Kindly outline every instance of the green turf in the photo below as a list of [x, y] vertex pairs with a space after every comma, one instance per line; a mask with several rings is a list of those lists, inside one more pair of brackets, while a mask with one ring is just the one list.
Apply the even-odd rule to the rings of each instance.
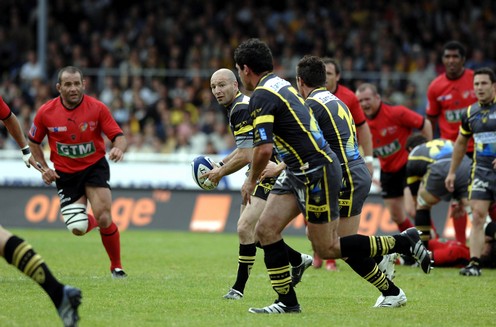
[[[255, 326], [494, 326], [496, 319], [496, 270], [484, 270], [482, 277], [466, 278], [458, 275], [458, 269], [436, 269], [428, 276], [417, 268], [398, 266], [395, 283], [404, 290], [408, 298], [407, 306], [397, 309], [376, 309], [372, 308], [379, 293], [350, 270], [344, 263], [339, 261], [340, 272], [309, 269], [296, 289], [302, 309], [302, 314], [284, 315], [253, 315], [246, 310], [251, 306], [259, 307], [271, 304], [276, 297], [270, 286], [263, 262], [262, 250], [258, 252], [256, 261], [242, 301], [229, 301], [221, 298], [234, 281], [237, 264], [238, 241], [235, 234], [206, 234], [158, 231], [126, 231], [121, 234], [123, 263], [129, 278], [125, 280], [111, 280], [108, 261], [97, 232], [78, 238], [63, 230], [49, 230], [15, 229], [15, 233], [29, 241], [61, 281], [80, 287], [83, 291], [83, 303], [80, 309], [82, 326]], [[50, 300], [36, 284], [12, 267], [4, 263], [0, 265], [0, 326], [61, 326]], [[303, 237], [285, 237], [287, 242], [301, 251], [311, 253], [309, 242]]]

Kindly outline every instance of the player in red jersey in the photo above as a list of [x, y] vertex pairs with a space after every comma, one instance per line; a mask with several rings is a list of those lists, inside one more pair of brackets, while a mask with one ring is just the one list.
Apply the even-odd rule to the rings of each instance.
[[[474, 71], [464, 67], [466, 56], [466, 51], [463, 45], [457, 41], [450, 41], [444, 45], [442, 59], [446, 72], [442, 74], [432, 81], [428, 88], [427, 93], [428, 103], [426, 111], [427, 118], [432, 122], [433, 130], [438, 123], [441, 138], [450, 140], [455, 142], [458, 135], [459, 129], [461, 122], [461, 115], [466, 111], [467, 107], [477, 101], [473, 85], [473, 81]], [[456, 238], [460, 243], [466, 243], [466, 235], [467, 215], [465, 214], [453, 220]], [[473, 140], [470, 140], [467, 149], [467, 154], [472, 160], [473, 149]]]
[[[333, 58], [326, 57], [322, 59], [326, 67], [326, 88], [337, 97], [346, 104], [349, 109], [355, 123], [357, 136], [359, 145], [362, 149], [363, 158], [372, 176], [373, 174], [373, 159], [372, 138], [366, 118], [361, 108], [355, 93], [346, 87], [338, 83], [340, 79], [341, 68], [337, 60]], [[333, 271], [337, 270], [336, 260], [326, 260], [326, 269]], [[323, 261], [314, 254], [314, 268], [321, 268]]]
[[374, 153], [379, 159], [381, 170], [380, 179], [382, 190], [381, 194], [393, 221], [397, 224], [400, 232], [413, 226], [412, 222], [405, 215], [405, 206], [404, 197], [406, 185], [406, 166], [408, 159], [408, 152], [404, 145], [414, 129], [418, 129], [428, 140], [432, 139], [432, 130], [430, 122], [421, 115], [406, 107], [400, 105], [394, 106], [383, 103], [374, 84], [364, 83], [357, 88], [356, 95], [365, 114], [372, 134]]
[[[21, 238], [0, 226], [0, 256], [4, 257], [6, 261], [14, 266], [41, 286], [50, 298], [57, 309], [59, 315], [64, 323], [64, 326], [76, 326], [79, 319], [78, 308], [81, 302], [81, 291], [71, 286], [60, 283], [53, 275], [41, 256], [35, 252], [31, 245]], [[33, 166], [34, 168], [39, 170], [35, 158], [31, 153], [19, 122], [17, 118], [0, 96], [0, 117], [7, 129], [21, 149], [23, 159], [27, 167]]]
[[[56, 183], [60, 200], [61, 214], [68, 229], [75, 235], [84, 235], [98, 225], [103, 243], [111, 262], [110, 270], [113, 278], [123, 278], [127, 276], [122, 269], [120, 253], [120, 236], [118, 228], [111, 218], [111, 193], [109, 184], [110, 174], [109, 165], [105, 157], [106, 152], [102, 132], [112, 141], [112, 147], [109, 153], [109, 159], [115, 162], [122, 161], [127, 143], [122, 131], [105, 105], [96, 99], [84, 94], [84, 81], [82, 71], [75, 67], [69, 66], [59, 70], [57, 87], [60, 96], [47, 102], [39, 108], [29, 133], [30, 145], [35, 156], [40, 159], [43, 180], [47, 184]], [[50, 159], [53, 163], [55, 170], [50, 168], [44, 159], [41, 143], [47, 135], [50, 148]], [[94, 216], [87, 212], [87, 201], [91, 204]]]

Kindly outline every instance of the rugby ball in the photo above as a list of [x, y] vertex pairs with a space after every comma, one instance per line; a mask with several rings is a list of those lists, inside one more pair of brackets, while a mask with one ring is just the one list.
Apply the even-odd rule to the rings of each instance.
[[191, 161], [192, 175], [193, 179], [199, 187], [205, 190], [212, 190], [216, 188], [217, 184], [211, 182], [206, 178], [201, 178], [199, 177], [208, 172], [218, 165], [208, 156], [200, 155]]

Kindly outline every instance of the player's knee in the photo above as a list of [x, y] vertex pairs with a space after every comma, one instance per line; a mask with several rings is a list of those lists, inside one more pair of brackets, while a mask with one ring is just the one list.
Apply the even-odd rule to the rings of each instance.
[[86, 211], [86, 205], [77, 203], [73, 203], [66, 206], [61, 209], [62, 216], [67, 227], [74, 235], [79, 236], [84, 235], [88, 228], [88, 217]]

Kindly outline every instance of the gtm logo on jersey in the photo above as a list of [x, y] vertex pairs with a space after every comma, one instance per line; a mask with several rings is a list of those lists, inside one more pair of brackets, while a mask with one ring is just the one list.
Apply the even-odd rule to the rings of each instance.
[[461, 117], [462, 115], [466, 110], [466, 108], [460, 108], [462, 109], [450, 110], [445, 111], [445, 118], [447, 122], [457, 122], [461, 121]]
[[401, 147], [401, 146], [398, 140], [394, 140], [393, 142], [381, 147], [375, 148], [374, 148], [373, 152], [376, 156], [385, 158], [399, 151]]
[[57, 145], [57, 152], [59, 155], [71, 158], [80, 158], [85, 157], [92, 154], [96, 152], [95, 146], [93, 142], [82, 143], [76, 144], [65, 144], [57, 142], [56, 147]]

